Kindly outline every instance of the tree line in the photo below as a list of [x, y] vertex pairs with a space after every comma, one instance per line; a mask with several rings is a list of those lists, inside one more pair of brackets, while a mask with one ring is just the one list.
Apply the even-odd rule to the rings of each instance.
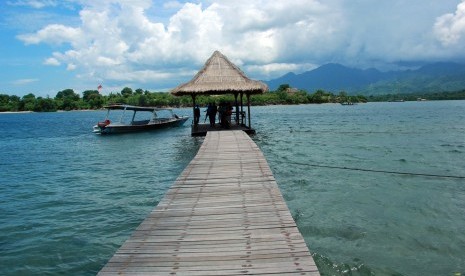
[[[22, 111], [51, 112], [59, 110], [74, 110], [99, 109], [108, 104], [117, 103], [142, 106], [171, 107], [192, 107], [192, 98], [188, 96], [176, 97], [167, 92], [152, 92], [141, 89], [134, 90], [128, 87], [124, 87], [120, 92], [113, 92], [108, 95], [101, 95], [98, 90], [87, 90], [82, 93], [82, 97], [72, 89], [67, 89], [58, 92], [54, 98], [48, 97], [36, 97], [32, 92], [22, 97], [14, 95], [0, 94], [0, 112], [11, 111]], [[356, 103], [362, 102], [399, 101], [415, 101], [419, 98], [423, 98], [429, 100], [465, 100], [465, 90], [450, 92], [426, 93], [398, 94], [375, 95], [377, 96], [349, 95], [343, 91], [336, 94], [328, 91], [318, 90], [313, 93], [309, 93], [304, 90], [292, 89], [288, 84], [282, 84], [277, 90], [258, 95], [252, 95], [250, 98], [252, 105], [269, 105], [337, 103], [349, 102]], [[233, 95], [222, 95], [218, 96], [200, 96], [196, 97], [196, 104], [204, 106], [211, 102], [216, 102], [217, 104], [222, 101], [229, 102], [235, 101]]]
[[[100, 109], [106, 105], [113, 103], [117, 103], [141, 106], [170, 107], [192, 107], [192, 100], [191, 96], [186, 96], [176, 97], [167, 92], [151, 92], [146, 90], [140, 89], [133, 90], [132, 88], [126, 87], [119, 92], [112, 92], [108, 95], [101, 95], [98, 90], [87, 90], [82, 92], [82, 96], [71, 89], [67, 89], [57, 92], [56, 97], [36, 97], [32, 92], [22, 97], [14, 95], [0, 94], [0, 112], [11, 111], [22, 111], [51, 112], [59, 110], [75, 110]], [[352, 96], [343, 91], [336, 94], [322, 90], [318, 90], [313, 93], [309, 93], [303, 90], [291, 89], [289, 85], [283, 84], [276, 90], [268, 93], [257, 95], [252, 95], [250, 98], [252, 105], [272, 105], [295, 104], [351, 102], [355, 103], [360, 102], [365, 102], [368, 100], [364, 95]], [[218, 103], [222, 101], [233, 102], [234, 98], [233, 95], [221, 95], [219, 96], [200, 96], [196, 97], [196, 104], [204, 106], [211, 102]]]
[[370, 96], [366, 99], [371, 102], [378, 102], [401, 101], [416, 101], [417, 99], [438, 100], [465, 100], [465, 89], [460, 91], [448, 91], [432, 93], [416, 93], [390, 94]]

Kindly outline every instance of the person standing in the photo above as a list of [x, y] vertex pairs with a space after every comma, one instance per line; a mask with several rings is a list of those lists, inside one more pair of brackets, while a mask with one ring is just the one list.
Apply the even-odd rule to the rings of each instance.
[[207, 112], [209, 117], [210, 125], [212, 127], [216, 126], [215, 125], [215, 122], [217, 110], [216, 104], [214, 102], [213, 104], [209, 104], [209, 111]]

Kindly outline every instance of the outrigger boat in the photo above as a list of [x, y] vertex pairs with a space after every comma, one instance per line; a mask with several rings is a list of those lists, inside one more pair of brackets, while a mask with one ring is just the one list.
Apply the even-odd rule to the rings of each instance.
[[[93, 128], [93, 132], [99, 134], [107, 134], [122, 133], [153, 130], [162, 128], [178, 126], [182, 125], [188, 118], [188, 116], [179, 116], [173, 113], [173, 109], [169, 108], [143, 107], [120, 104], [113, 104], [105, 107], [108, 111], [105, 120], [96, 124]], [[118, 122], [114, 122], [110, 121], [110, 111], [117, 110], [123, 111]], [[149, 112], [152, 114], [150, 119], [142, 119], [136, 118], [136, 115], [140, 112]], [[133, 111], [132, 118], [128, 123], [124, 122], [127, 111]], [[161, 118], [158, 113], [164, 113], [169, 114]]]

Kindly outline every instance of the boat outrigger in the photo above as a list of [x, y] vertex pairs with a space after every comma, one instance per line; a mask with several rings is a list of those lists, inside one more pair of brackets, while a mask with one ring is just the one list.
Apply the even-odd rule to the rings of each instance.
[[[153, 130], [157, 129], [182, 125], [188, 118], [188, 116], [179, 116], [173, 113], [173, 110], [169, 108], [143, 107], [120, 104], [113, 104], [105, 107], [108, 111], [105, 120], [96, 124], [93, 128], [93, 132], [99, 134], [107, 134], [122, 133]], [[120, 121], [114, 122], [110, 121], [110, 110], [123, 110], [119, 120]], [[152, 114], [150, 119], [136, 119], [136, 114], [139, 112], [149, 112]], [[132, 118], [128, 123], [124, 122], [126, 111], [133, 111]], [[167, 113], [166, 117], [159, 117], [159, 113]]]

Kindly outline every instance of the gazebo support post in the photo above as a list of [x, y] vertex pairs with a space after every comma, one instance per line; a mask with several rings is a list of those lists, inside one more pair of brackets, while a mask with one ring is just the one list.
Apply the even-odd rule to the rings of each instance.
[[[196, 96], [193, 92], [191, 95], [192, 96], [193, 104], [193, 118], [195, 118], [195, 110], [196, 102], [195, 100]], [[194, 123], [194, 120], [193, 121]]]
[[239, 110], [238, 95], [238, 93], [234, 93], [235, 103], [236, 119], [236, 125], [239, 125], [239, 112], [240, 114]]
[[240, 111], [241, 115], [240, 119], [241, 121], [241, 125], [245, 124], [244, 123], [243, 112], [243, 94], [241, 91], [240, 96], [240, 103], [241, 107]]
[[251, 129], [251, 119], [250, 104], [250, 93], [247, 93], [246, 95], [247, 99], [248, 111], [248, 128]]

